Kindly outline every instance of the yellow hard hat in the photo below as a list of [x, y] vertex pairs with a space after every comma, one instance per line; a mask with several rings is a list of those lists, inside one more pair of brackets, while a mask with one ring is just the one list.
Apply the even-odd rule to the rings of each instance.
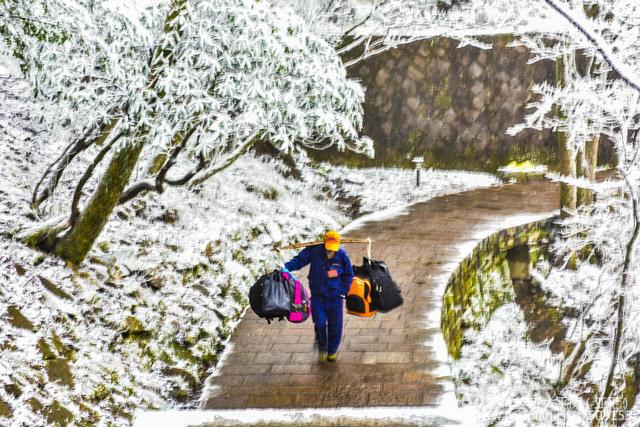
[[333, 230], [329, 230], [325, 232], [323, 237], [325, 248], [330, 251], [334, 251], [334, 252], [338, 251], [340, 243], [340, 234]]

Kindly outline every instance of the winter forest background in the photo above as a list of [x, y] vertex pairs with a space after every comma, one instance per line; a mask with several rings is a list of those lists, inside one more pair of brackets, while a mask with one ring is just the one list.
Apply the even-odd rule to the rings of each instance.
[[[638, 249], [640, 162], [640, 5], [634, 0], [551, 0], [541, 1], [471, 0], [297, 0], [171, 0], [140, 2], [109, 0], [0, 0], [0, 412], [0, 425], [130, 425], [137, 411], [196, 407], [203, 382], [219, 360], [228, 339], [247, 306], [247, 289], [259, 275], [283, 263], [274, 246], [316, 238], [327, 227], [340, 229], [357, 216], [441, 195], [501, 183], [491, 174], [428, 170], [423, 188], [413, 191], [411, 170], [392, 168], [357, 169], [309, 159], [312, 150], [324, 150], [337, 159], [347, 151], [373, 157], [378, 143], [362, 133], [366, 90], [350, 70], [399, 46], [438, 37], [483, 50], [492, 49], [485, 36], [511, 34], [510, 48], [527, 48], [529, 63], [546, 62], [555, 68], [556, 81], [535, 84], [525, 113], [506, 133], [549, 132], [557, 141], [557, 167], [548, 168], [547, 178], [561, 183], [561, 213], [553, 248], [556, 263], [539, 264], [533, 275], [554, 305], [574, 314], [565, 318], [567, 353], [550, 352], [549, 344], [529, 341], [521, 308], [511, 303], [496, 308], [480, 327], [467, 332], [463, 354], [450, 362], [460, 406], [475, 407], [482, 425], [548, 424], [550, 418], [566, 425], [637, 425], [640, 421], [640, 309]], [[598, 152], [605, 144], [613, 149], [608, 165], [597, 164]]]

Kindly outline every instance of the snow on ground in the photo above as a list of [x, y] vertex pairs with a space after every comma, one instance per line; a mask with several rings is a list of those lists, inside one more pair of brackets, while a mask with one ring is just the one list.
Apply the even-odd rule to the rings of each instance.
[[[88, 425], [130, 425], [137, 410], [193, 407], [206, 376], [216, 364], [228, 338], [246, 308], [248, 288], [259, 275], [280, 265], [283, 261], [274, 249], [276, 245], [317, 238], [326, 227], [339, 229], [348, 223], [346, 200], [337, 196], [343, 190], [354, 200], [360, 199], [363, 212], [389, 208], [444, 194], [497, 183], [487, 175], [430, 171], [424, 174], [424, 187], [414, 190], [411, 171], [371, 169], [359, 170], [322, 166], [319, 170], [305, 169], [302, 181], [287, 177], [287, 169], [280, 161], [248, 155], [198, 190], [167, 189], [166, 193], [143, 196], [116, 210], [87, 259], [77, 270], [70, 269], [61, 261], [25, 247], [16, 240], [21, 231], [40, 223], [43, 219], [28, 206], [35, 179], [62, 148], [63, 140], [36, 146], [27, 133], [2, 120], [0, 124], [0, 156], [4, 159], [0, 174], [0, 328], [0, 423], [36, 426], [68, 421]], [[92, 153], [87, 151], [63, 177], [59, 196], [45, 206], [52, 215], [64, 214], [69, 205], [64, 202]]]
[[[149, 412], [142, 414], [136, 419], [135, 426], [144, 427], [207, 426], [212, 423], [219, 425], [254, 425], [264, 423], [268, 425], [324, 426], [351, 425], [385, 426], [390, 425], [427, 425], [448, 426], [471, 425], [475, 424], [474, 418], [467, 418], [461, 421], [456, 413], [460, 411], [457, 406], [444, 408], [440, 407], [412, 407], [340, 408], [277, 409], [250, 409], [242, 411], [232, 410], [213, 410], [191, 411], [187, 413], [180, 411]], [[456, 415], [456, 420], [451, 419], [452, 415]]]
[[359, 214], [365, 214], [374, 212], [378, 215], [388, 209], [398, 210], [411, 204], [448, 194], [496, 185], [502, 182], [492, 174], [473, 172], [436, 170], [430, 169], [421, 171], [421, 185], [416, 187], [416, 170], [393, 168], [370, 168], [354, 170], [347, 167], [323, 164], [320, 170], [325, 172], [328, 178], [336, 183], [339, 190], [339, 195], [345, 198], [356, 197], [360, 199]]
[[470, 329], [465, 332], [465, 342], [460, 359], [452, 363], [453, 373], [456, 383], [456, 394], [465, 405], [476, 407], [479, 415], [478, 422], [482, 425], [508, 426], [515, 425], [585, 425], [586, 419], [573, 411], [567, 412], [561, 401], [550, 396], [549, 391], [558, 377], [561, 356], [553, 354], [547, 346], [534, 343], [527, 336], [528, 327], [521, 307], [513, 301], [496, 309], [484, 327], [478, 331]]
[[[140, 408], [164, 408], [189, 405], [245, 308], [247, 290], [257, 276], [281, 263], [272, 246], [283, 239], [288, 242], [314, 237], [327, 227], [335, 228], [347, 220], [335, 204], [316, 191], [317, 183], [284, 179], [278, 172], [280, 164], [247, 156], [196, 194], [171, 190], [162, 195], [143, 198], [116, 212], [83, 266], [74, 273], [64, 263], [31, 250], [10, 238], [25, 220], [19, 214], [27, 200], [15, 200], [16, 195], [27, 196], [31, 181], [11, 182], [16, 176], [0, 175], [0, 187], [11, 203], [2, 204], [3, 225], [0, 254], [1, 306], [11, 308], [0, 317], [0, 383], [12, 385], [16, 391], [13, 395], [0, 387], [0, 400], [9, 406], [14, 421], [36, 426], [71, 417], [78, 422], [130, 424], [134, 411]], [[297, 203], [302, 196], [306, 203]]]

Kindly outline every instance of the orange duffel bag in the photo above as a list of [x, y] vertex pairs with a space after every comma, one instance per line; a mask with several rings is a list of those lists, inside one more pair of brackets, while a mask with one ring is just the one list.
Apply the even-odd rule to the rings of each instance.
[[372, 299], [372, 287], [370, 281], [364, 277], [354, 276], [351, 286], [347, 294], [346, 299], [347, 312], [350, 314], [362, 317], [375, 317], [376, 311], [371, 309]]

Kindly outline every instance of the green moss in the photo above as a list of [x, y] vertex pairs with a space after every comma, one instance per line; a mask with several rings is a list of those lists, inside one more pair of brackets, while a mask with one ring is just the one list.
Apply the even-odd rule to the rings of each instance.
[[234, 287], [231, 291], [231, 296], [233, 300], [243, 307], [249, 304], [248, 297], [241, 290], [236, 287]]
[[245, 257], [245, 252], [240, 249], [233, 252], [232, 257], [233, 260], [236, 261], [241, 264], [247, 264], [249, 260], [249, 259]]
[[279, 195], [279, 193], [277, 189], [273, 188], [272, 189], [266, 190], [263, 191], [262, 194], [265, 199], [270, 200], [274, 200], [278, 199]]
[[145, 335], [149, 333], [145, 328], [142, 322], [134, 316], [127, 316], [123, 322], [123, 326], [124, 334], [129, 336], [134, 335]]
[[171, 347], [176, 358], [192, 363], [197, 363], [198, 361], [196, 357], [192, 353], [188, 347], [181, 344], [175, 341], [171, 343]]
[[176, 400], [180, 402], [184, 402], [189, 400], [192, 396], [192, 392], [190, 390], [186, 390], [178, 387], [174, 387], [169, 392], [172, 397]]
[[33, 323], [22, 314], [18, 308], [14, 305], [10, 305], [7, 309], [7, 313], [6, 317], [10, 324], [11, 324], [15, 327], [32, 331], [37, 331], [37, 329]]
[[222, 284], [221, 283], [220, 290], [220, 299], [222, 300], [226, 300], [226, 299], [233, 287], [233, 283], [229, 281]]
[[213, 247], [211, 243], [212, 242], [208, 242], [204, 250], [204, 255], [208, 258], [212, 258], [214, 254]]
[[109, 397], [111, 394], [110, 390], [104, 384], [100, 384], [94, 388], [92, 395], [92, 398], [96, 401], [101, 401]]
[[59, 382], [64, 385], [72, 387], [74, 384], [73, 376], [67, 360], [63, 358], [59, 358], [55, 359], [46, 361], [46, 369], [49, 381], [54, 382]]
[[85, 426], [89, 427], [90, 426], [94, 426], [98, 424], [100, 420], [100, 416], [99, 412], [93, 409], [84, 403], [78, 401], [78, 406], [80, 410], [84, 415], [80, 421], [79, 419], [79, 424]]
[[52, 342], [54, 347], [58, 353], [63, 356], [68, 360], [75, 360], [75, 353], [71, 347], [64, 345], [61, 339], [53, 329], [51, 331]]
[[82, 262], [96, 240], [118, 202], [136, 164], [143, 146], [142, 138], [132, 138], [136, 142], [125, 146], [115, 152], [93, 195], [70, 232], [57, 242], [53, 250], [55, 254], [68, 261], [73, 265], [77, 266]]
[[25, 402], [30, 406], [33, 411], [44, 415], [50, 425], [66, 426], [72, 423], [74, 419], [73, 414], [56, 400], [50, 405], [45, 407], [37, 398], [32, 397]]
[[37, 346], [40, 353], [44, 361], [45, 360], [52, 360], [58, 357], [57, 356], [57, 355], [53, 350], [45, 338], [40, 338], [37, 343]]
[[74, 419], [73, 413], [63, 406], [56, 400], [50, 405], [45, 408], [43, 412], [46, 418], [52, 426], [53, 425], [66, 426], [72, 423]]
[[100, 250], [105, 253], [108, 253], [110, 249], [109, 243], [106, 241], [100, 241], [97, 246]]
[[45, 277], [38, 275], [38, 278], [43, 286], [50, 292], [56, 296], [60, 298], [69, 300], [73, 300], [73, 297], [67, 293], [63, 290], [51, 280]]
[[200, 263], [195, 265], [190, 268], [186, 269], [182, 272], [182, 282], [184, 286], [191, 282], [194, 281], [210, 271], [209, 267], [205, 264]]
[[439, 91], [434, 100], [435, 105], [438, 109], [446, 111], [452, 106], [452, 99], [447, 93], [448, 88], [445, 86]]
[[[455, 359], [460, 358], [464, 331], [469, 328], [479, 330], [488, 322], [494, 311], [506, 303], [515, 300], [515, 295], [510, 276], [509, 264], [506, 258], [507, 250], [515, 246], [524, 244], [547, 237], [550, 233], [544, 228], [548, 226], [545, 222], [501, 231], [481, 241], [467, 258], [462, 261], [451, 276], [444, 294], [441, 316], [441, 329], [450, 354]], [[550, 310], [550, 317], [555, 318], [561, 316], [561, 312]]]
[[160, 354], [158, 358], [160, 360], [168, 365], [173, 365], [176, 363], [175, 362], [171, 357], [168, 352], [163, 350]]
[[111, 373], [110, 371], [108, 377], [110, 382], [113, 384], [119, 384], [119, 376], [117, 372], [113, 371]]
[[169, 376], [177, 376], [181, 378], [186, 381], [189, 385], [189, 387], [194, 391], [197, 386], [198, 382], [195, 376], [189, 372], [183, 369], [175, 367], [165, 367], [162, 371], [164, 375]]
[[39, 413], [43, 410], [43, 406], [40, 401], [36, 398], [31, 397], [33, 398], [29, 398], [26, 402], [31, 408], [34, 412], [38, 412]]
[[35, 266], [37, 266], [41, 264], [46, 258], [44, 254], [39, 254], [33, 259], [32, 264]]
[[4, 387], [5, 392], [12, 396], [16, 398], [19, 398], [22, 394], [22, 390], [18, 385], [14, 383], [9, 383], [11, 384], [6, 384]]
[[621, 395], [621, 402], [617, 405], [622, 409], [633, 408], [635, 404], [637, 393], [638, 395], [638, 378], [636, 377], [636, 373], [632, 370], [631, 370], [624, 373], [624, 388]]
[[0, 401], [0, 418], [2, 417], [11, 418], [13, 414], [11, 407], [5, 402], [1, 400]]
[[205, 364], [209, 366], [213, 366], [217, 365], [219, 358], [217, 354], [213, 352], [207, 351], [206, 351], [201, 354], [200, 358]]
[[147, 343], [143, 341], [138, 343], [140, 350], [140, 356], [142, 360], [147, 359], [143, 364], [143, 369], [150, 370], [153, 365], [157, 359], [156, 355], [147, 344]]

